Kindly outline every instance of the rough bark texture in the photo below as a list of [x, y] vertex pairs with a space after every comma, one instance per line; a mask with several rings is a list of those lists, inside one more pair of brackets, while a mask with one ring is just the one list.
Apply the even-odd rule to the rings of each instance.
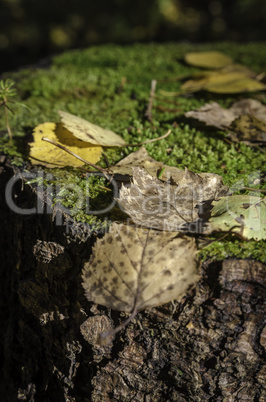
[[[81, 285], [81, 271], [84, 260], [88, 260], [95, 235], [86, 239], [80, 226], [58, 225], [51, 214], [19, 215], [9, 210], [3, 198], [1, 204], [1, 214], [4, 220], [2, 227], [1, 255], [4, 263], [1, 269], [1, 343], [2, 347], [1, 400], [52, 401], [203, 401], [262, 401], [266, 401], [264, 360], [266, 341], [266, 332], [264, 320], [265, 286], [263, 275], [266, 267], [253, 260], [228, 260], [203, 264], [201, 282], [179, 303], [174, 303], [142, 312], [126, 329], [117, 334], [111, 346], [97, 346], [92, 334], [101, 326], [121, 323], [127, 315], [94, 305], [86, 300]], [[30, 188], [18, 182], [14, 190], [17, 205], [24, 207], [32, 206], [36, 197]], [[5, 168], [0, 175], [2, 189], [6, 184], [13, 173], [11, 169]], [[82, 327], [82, 331], [91, 343], [86, 342], [79, 327], [89, 317], [88, 328]]]

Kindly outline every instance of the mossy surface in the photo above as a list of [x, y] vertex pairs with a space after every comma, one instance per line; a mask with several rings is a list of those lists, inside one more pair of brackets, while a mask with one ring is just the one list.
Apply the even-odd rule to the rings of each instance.
[[[172, 98], [162, 98], [160, 91], [180, 91], [180, 82], [174, 79], [199, 70], [184, 63], [183, 58], [187, 51], [221, 50], [238, 63], [246, 65], [258, 73], [262, 72], [266, 64], [266, 48], [264, 43], [243, 45], [228, 43], [197, 45], [172, 43], [168, 44], [133, 45], [124, 47], [113, 45], [94, 47], [88, 49], [67, 52], [53, 58], [48, 68], [31, 68], [10, 74], [4, 78], [10, 78], [15, 81], [18, 94], [17, 100], [27, 105], [31, 111], [17, 106], [14, 115], [10, 115], [10, 123], [14, 136], [14, 145], [9, 145], [2, 113], [0, 117], [1, 146], [5, 154], [11, 156], [13, 165], [27, 161], [29, 151], [27, 146], [33, 127], [46, 121], [59, 122], [57, 111], [62, 110], [75, 114], [116, 132], [124, 138], [126, 142], [134, 144], [162, 135], [171, 127], [172, 133], [166, 139], [146, 145], [146, 149], [154, 159], [182, 169], [186, 167], [196, 172], [212, 172], [223, 176], [224, 183], [232, 187], [237, 193], [242, 185], [251, 186], [253, 178], [259, 176], [265, 161], [265, 154], [260, 147], [249, 147], [243, 144], [231, 144], [225, 141], [225, 133], [203, 128], [195, 128], [191, 122], [185, 121], [184, 112], [200, 107], [206, 102], [215, 101], [228, 108], [232, 102], [245, 97], [254, 97], [266, 103], [266, 93], [246, 94], [225, 96], [202, 92], [188, 96]], [[45, 183], [62, 185], [62, 190], [56, 195], [70, 211], [74, 219], [97, 226], [103, 218], [99, 215], [91, 216], [82, 208], [77, 209], [77, 196], [72, 192], [63, 186], [72, 183], [84, 190], [86, 175], [80, 169], [67, 168], [51, 172], [54, 176]], [[210, 257], [224, 258], [228, 256], [249, 257], [265, 260], [260, 243], [251, 241], [244, 244], [242, 241], [232, 239], [214, 243], [203, 251], [204, 258]], [[104, 149], [111, 166], [138, 148]], [[108, 199], [105, 181], [96, 178], [96, 187], [90, 186], [91, 198], [101, 204], [101, 197]], [[157, 79], [157, 87], [151, 123], [145, 116], [152, 79]], [[107, 216], [111, 219], [121, 212], [114, 211]], [[103, 157], [99, 165], [106, 166]], [[235, 244], [240, 241], [241, 247]], [[160, 109], [155, 106], [164, 107]]]

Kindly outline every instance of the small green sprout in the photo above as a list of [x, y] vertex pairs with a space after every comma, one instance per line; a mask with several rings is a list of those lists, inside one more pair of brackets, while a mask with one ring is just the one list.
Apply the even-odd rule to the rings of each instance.
[[165, 166], [164, 169], [163, 167], [158, 176], [159, 179], [162, 177], [165, 170]]
[[12, 134], [8, 118], [8, 110], [12, 112], [14, 115], [14, 111], [11, 109], [10, 104], [11, 103], [22, 106], [23, 107], [27, 107], [27, 106], [23, 104], [9, 99], [17, 95], [17, 90], [13, 87], [15, 84], [12, 80], [8, 79], [6, 81], [2, 80], [0, 80], [0, 106], [4, 106], [5, 120], [6, 127], [9, 135], [10, 140], [12, 140]]

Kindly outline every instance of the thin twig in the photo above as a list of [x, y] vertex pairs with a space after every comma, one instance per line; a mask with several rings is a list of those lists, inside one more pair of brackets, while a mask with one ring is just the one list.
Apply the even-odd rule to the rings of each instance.
[[[113, 178], [113, 175], [111, 178], [107, 176], [108, 168], [104, 169], [86, 160], [59, 143], [50, 139], [46, 137], [42, 137], [42, 140], [48, 142], [57, 147], [68, 153], [79, 160], [99, 171], [103, 173], [104, 176], [111, 182]], [[154, 139], [148, 140], [142, 143], [136, 144], [128, 144], [120, 146], [121, 147], [130, 147], [141, 146], [145, 144], [160, 140], [165, 138], [171, 133], [171, 129], [169, 129], [165, 134], [161, 136]]]
[[7, 112], [9, 108], [6, 104], [5, 102], [4, 104], [4, 108], [5, 118], [5, 122], [9, 136], [9, 137], [11, 141], [13, 137], [12, 134], [8, 119], [8, 114]]
[[92, 167], [97, 170], [101, 171], [108, 180], [109, 178], [108, 176], [107, 178], [106, 172], [104, 169], [86, 160], [62, 145], [58, 143], [57, 142], [45, 137], [42, 137], [42, 140], [50, 143], [60, 148], [74, 157], [80, 160], [86, 164]]
[[121, 330], [127, 326], [135, 317], [138, 313], [137, 307], [136, 304], [132, 312], [128, 318], [119, 325], [113, 330], [105, 332], [100, 335], [100, 339], [101, 341], [105, 340], [110, 341], [112, 337], [116, 334]]
[[141, 143], [135, 144], [129, 144], [118, 146], [121, 147], [133, 147], [140, 146], [150, 143], [166, 138], [171, 133], [171, 129], [169, 129], [165, 134], [159, 137], [157, 137], [153, 139], [145, 141]]
[[[233, 229], [238, 228], [242, 228], [242, 226], [235, 225], [226, 232], [221, 236], [218, 238], [211, 240], [206, 240], [207, 242], [208, 243], [201, 248], [204, 248], [215, 242], [223, 240], [225, 238], [230, 234], [234, 234], [241, 238], [241, 239], [245, 241], [247, 239], [238, 232], [234, 232]], [[201, 249], [197, 252], [199, 252], [203, 249]], [[224, 231], [219, 231], [222, 232]]]
[[154, 78], [151, 83], [151, 87], [149, 101], [146, 112], [145, 111], [145, 115], [151, 123], [152, 120], [152, 106], [156, 89], [156, 86], [157, 82]]
[[105, 162], [107, 166], [107, 168], [110, 168], [110, 164], [106, 154], [104, 153], [102, 153], [102, 155], [104, 158]]
[[223, 140], [229, 144], [229, 145], [233, 145], [233, 146], [238, 153], [242, 152], [241, 151], [238, 145], [240, 143], [238, 142], [236, 143], [229, 140], [228, 138], [224, 137], [223, 136]]
[[112, 192], [112, 190], [104, 186], [100, 185], [98, 185], [98, 187], [107, 191]]
[[253, 188], [251, 187], [241, 187], [240, 191], [241, 190], [248, 190], [256, 192], [259, 192], [266, 193], [266, 190]]

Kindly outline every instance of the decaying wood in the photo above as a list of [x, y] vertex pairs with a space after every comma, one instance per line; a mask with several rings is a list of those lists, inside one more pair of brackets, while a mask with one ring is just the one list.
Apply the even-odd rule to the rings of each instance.
[[[57, 401], [197, 401], [207, 400], [218, 401], [266, 401], [264, 356], [266, 344], [266, 332], [264, 320], [265, 284], [265, 266], [257, 261], [229, 259], [222, 262], [205, 262], [202, 267], [202, 279], [192, 291], [178, 303], [172, 303], [140, 312], [130, 325], [115, 336], [112, 347], [98, 347], [93, 336], [99, 325], [117, 326], [128, 316], [88, 302], [81, 287], [81, 272], [84, 262], [89, 260], [92, 246], [96, 239], [96, 235], [85, 236], [82, 225], [68, 222], [64, 216], [60, 225], [56, 224], [56, 217], [46, 213], [27, 216], [18, 215], [10, 210], [2, 198], [0, 209], [3, 218], [1, 248], [3, 264], [1, 275], [1, 334], [2, 356], [1, 389], [2, 400]], [[28, 207], [34, 205], [35, 195], [28, 185], [22, 187], [19, 181], [15, 188], [17, 206]], [[2, 189], [14, 172], [6, 168], [0, 175]], [[91, 325], [87, 330], [87, 341], [83, 336], [80, 327], [88, 318]]]

